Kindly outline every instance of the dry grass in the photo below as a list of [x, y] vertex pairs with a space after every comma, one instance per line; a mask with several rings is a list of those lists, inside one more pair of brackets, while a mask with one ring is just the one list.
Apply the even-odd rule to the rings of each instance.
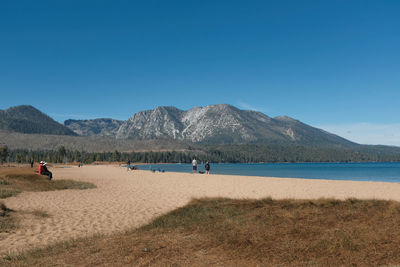
[[9, 188], [0, 188], [0, 199], [2, 198], [6, 198], [10, 197], [15, 196], [21, 192], [21, 191]]
[[0, 233], [7, 233], [12, 230], [16, 228], [16, 223], [15, 219], [11, 214], [13, 211], [5, 206], [4, 203], [0, 203]]
[[318, 266], [367, 266], [394, 265], [400, 263], [400, 203], [388, 201], [350, 199], [346, 201], [328, 200], [303, 201], [289, 200], [274, 200], [270, 199], [256, 200], [205, 199], [193, 201], [187, 206], [155, 219], [152, 223], [136, 230], [111, 236], [99, 236], [65, 242], [19, 255], [10, 255], [3, 259], [3, 264], [13, 266], [51, 265], [116, 266], [126, 265], [139, 266]]
[[47, 218], [51, 217], [48, 213], [42, 210], [35, 210], [31, 212], [35, 217], [42, 218]]
[[9, 181], [2, 179], [0, 179], [0, 185], [9, 185], [10, 184]]
[[97, 187], [93, 184], [85, 182], [80, 182], [68, 180], [55, 180], [49, 181], [47, 177], [42, 175], [35, 174], [31, 168], [17, 168], [0, 168], [0, 198], [5, 198], [17, 195], [19, 193], [25, 191], [48, 191], [68, 189], [85, 189], [94, 188]]

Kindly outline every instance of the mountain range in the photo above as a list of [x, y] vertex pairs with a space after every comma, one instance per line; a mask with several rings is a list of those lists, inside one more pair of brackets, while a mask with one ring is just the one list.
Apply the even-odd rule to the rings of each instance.
[[295, 119], [286, 116], [270, 117], [260, 112], [239, 109], [230, 105], [220, 104], [201, 107], [196, 107], [186, 111], [173, 107], [165, 106], [136, 113], [124, 121], [107, 118], [84, 120], [66, 120], [62, 125], [35, 108], [27, 105], [13, 107], [6, 110], [0, 110], [0, 146], [6, 146], [12, 150], [53, 151], [63, 146], [70, 151], [85, 151], [91, 153], [99, 153], [117, 151], [129, 153], [134, 152], [156, 151], [160, 152], [175, 151], [208, 155], [221, 161], [257, 162], [262, 161], [291, 161], [295, 162], [300, 161], [385, 161], [398, 160], [400, 156], [400, 147], [362, 145], [354, 143], [341, 137], [303, 123]]
[[152, 110], [140, 111], [125, 121], [121, 121], [110, 119], [80, 120], [65, 120], [64, 125], [78, 135], [89, 136], [111, 137], [119, 139], [149, 140], [158, 139], [167, 139], [185, 141], [193, 143], [212, 143], [216, 144], [245, 143], [277, 143], [311, 145], [330, 145], [351, 146], [355, 144], [338, 136], [308, 125], [287, 116], [283, 116], [272, 118], [260, 112], [239, 109], [233, 106], [225, 104], [220, 104], [202, 107], [198, 107], [185, 111], [175, 107], [167, 106], [158, 107]]

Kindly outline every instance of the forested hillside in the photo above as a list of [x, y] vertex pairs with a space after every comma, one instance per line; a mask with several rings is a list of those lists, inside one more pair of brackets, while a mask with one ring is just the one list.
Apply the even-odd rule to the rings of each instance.
[[61, 147], [56, 150], [40, 150], [32, 151], [21, 149], [11, 150], [7, 150], [6, 157], [3, 152], [3, 161], [24, 163], [28, 162], [32, 159], [37, 162], [41, 160], [58, 163], [74, 163], [81, 162], [85, 163], [102, 162], [124, 162], [128, 160], [139, 163], [190, 163], [194, 156], [201, 162], [210, 161], [216, 163], [248, 163], [269, 162], [273, 163], [282, 162], [373, 162], [400, 161], [400, 154], [399, 149], [390, 153], [381, 153], [361, 147], [357, 150], [337, 148], [321, 147], [289, 146], [271, 145], [240, 145], [236, 146], [204, 147], [190, 147], [186, 150], [182, 151], [155, 151], [133, 152], [121, 152], [117, 150], [110, 152], [88, 152], [76, 150], [68, 150], [63, 147]]
[[163, 150], [183, 150], [188, 148], [188, 144], [175, 140], [158, 139], [156, 140], [143, 140], [121, 139], [91, 136], [92, 137], [38, 134], [9, 133], [11, 132], [0, 131], [0, 146], [6, 146], [11, 150], [17, 149], [38, 150], [56, 150], [63, 145], [68, 150], [72, 151], [76, 150], [88, 152], [102, 152], [113, 151], [115, 150], [128, 152], [133, 151], [147, 151], [152, 150], [156, 151]]

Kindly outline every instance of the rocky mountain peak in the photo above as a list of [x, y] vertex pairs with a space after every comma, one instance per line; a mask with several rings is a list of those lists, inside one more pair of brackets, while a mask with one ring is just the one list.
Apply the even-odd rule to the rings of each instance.
[[[344, 139], [307, 125], [287, 116], [281, 116], [272, 118], [260, 112], [247, 110], [242, 110], [228, 104], [216, 104], [202, 107], [198, 106], [186, 111], [172, 106], [160, 106], [152, 110], [147, 110], [136, 113], [126, 121], [118, 123], [108, 124], [109, 128], [105, 131], [92, 130], [90, 134], [87, 130], [85, 134], [107, 136], [113, 136], [119, 139], [137, 139], [141, 140], [158, 139], [170, 139], [194, 142], [223, 143], [235, 143], [262, 142], [312, 144], [339, 144], [352, 143]], [[75, 132], [81, 134], [86, 131], [74, 129]], [[105, 127], [96, 122], [99, 128]]]

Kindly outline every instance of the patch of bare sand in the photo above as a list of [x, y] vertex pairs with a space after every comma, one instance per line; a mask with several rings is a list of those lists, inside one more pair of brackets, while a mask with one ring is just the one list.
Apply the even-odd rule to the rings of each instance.
[[300, 199], [331, 198], [343, 199], [350, 198], [371, 199], [371, 198], [400, 201], [400, 184], [391, 183], [339, 181], [255, 177], [214, 175], [205, 175], [185, 173], [153, 173], [146, 171], [128, 171], [123, 167], [109, 166], [90, 166], [53, 169], [55, 179], [67, 179], [91, 182], [97, 185], [97, 189], [81, 190], [66, 190], [46, 192], [27, 192], [11, 198], [5, 199], [5, 203], [9, 208], [19, 211], [43, 210], [49, 214], [50, 218], [22, 219], [20, 223], [22, 227], [13, 232], [0, 236], [0, 254], [15, 252], [34, 247], [42, 246], [58, 241], [101, 233], [109, 234], [113, 232], [127, 230], [147, 223], [155, 217], [186, 204], [193, 198], [212, 197], [247, 198], [260, 198], [271, 197], [275, 199], [290, 198]]

